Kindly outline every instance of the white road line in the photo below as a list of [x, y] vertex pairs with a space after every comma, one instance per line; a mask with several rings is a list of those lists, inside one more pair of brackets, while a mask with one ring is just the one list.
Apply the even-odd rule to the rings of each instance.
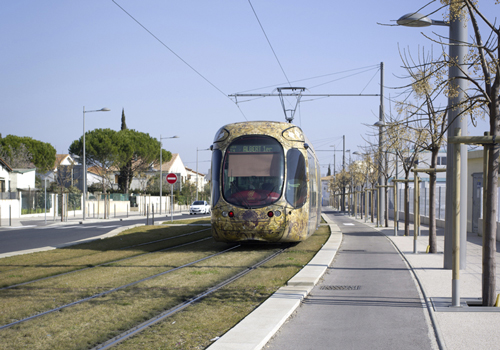
[[354, 226], [354, 224], [352, 223], [344, 223], [344, 225], [349, 226]]

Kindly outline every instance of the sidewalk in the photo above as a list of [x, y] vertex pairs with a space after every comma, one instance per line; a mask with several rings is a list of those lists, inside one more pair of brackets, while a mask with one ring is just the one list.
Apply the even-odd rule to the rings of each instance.
[[[477, 301], [481, 299], [482, 261], [482, 238], [468, 233], [467, 248], [467, 260], [466, 269], [460, 271], [460, 295], [462, 308], [450, 308], [452, 291], [452, 271], [443, 269], [444, 229], [437, 229], [438, 254], [427, 254], [428, 236], [428, 227], [421, 225], [421, 233], [417, 241], [418, 254], [413, 254], [413, 225], [409, 226], [411, 236], [394, 236], [393, 221], [388, 228], [377, 228], [370, 221], [366, 225], [381, 232], [391, 241], [414, 273], [416, 287], [421, 293], [424, 308], [429, 317], [429, 332], [435, 334], [438, 348], [451, 350], [462, 349], [493, 349], [500, 348], [500, 307], [491, 308], [468, 306], [467, 301]], [[263, 349], [271, 338], [275, 335], [294, 311], [300, 312], [300, 304], [307, 300], [308, 295], [326, 270], [325, 265], [329, 266], [336, 254], [342, 239], [341, 227], [331, 222], [332, 234], [330, 240], [311, 262], [281, 289], [237, 325], [209, 347], [210, 350], [249, 349]], [[500, 293], [500, 244], [497, 243], [496, 263], [497, 267], [497, 293]], [[399, 235], [403, 234], [402, 228], [405, 223], [400, 223]], [[364, 224], [364, 220], [351, 218], [349, 219]], [[332, 209], [325, 207], [325, 212]], [[327, 329], [329, 325], [321, 325]], [[317, 257], [323, 259], [318, 262]]]
[[[444, 229], [438, 227], [437, 232], [438, 254], [426, 254], [429, 230], [427, 226], [421, 226], [421, 235], [417, 240], [418, 255], [413, 253], [413, 236], [394, 236], [393, 220], [388, 228], [376, 228], [372, 223], [366, 223], [385, 234], [402, 253], [416, 274], [418, 280], [421, 284], [428, 302], [431, 302], [430, 312], [436, 323], [437, 332], [446, 349], [494, 349], [500, 347], [500, 307], [491, 308], [467, 306], [466, 301], [480, 301], [482, 297], [482, 237], [471, 233], [467, 234], [466, 268], [460, 271], [459, 286], [461, 302], [464, 306], [460, 308], [451, 308], [452, 282], [452, 271], [443, 269], [444, 239]], [[500, 293], [500, 243], [497, 242], [496, 265], [496, 294]], [[404, 223], [400, 222], [399, 227], [399, 235], [403, 234]], [[410, 234], [413, 235], [413, 225], [410, 225]], [[365, 220], [357, 219], [358, 223]]]

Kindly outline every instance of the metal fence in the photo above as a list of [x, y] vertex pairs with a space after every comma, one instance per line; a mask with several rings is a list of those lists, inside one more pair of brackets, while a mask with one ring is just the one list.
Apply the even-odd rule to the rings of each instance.
[[[130, 200], [130, 196], [129, 194], [113, 193], [109, 193], [105, 195], [107, 196], [107, 198], [113, 201], [128, 201]], [[104, 200], [104, 194], [100, 194], [98, 195], [92, 195], [91, 194], [90, 199], [92, 199]]]
[[[444, 220], [445, 219], [446, 199], [446, 185], [436, 185], [436, 201], [435, 205], [436, 213], [436, 218]], [[420, 215], [428, 217], [429, 215], [429, 187], [420, 188]], [[404, 212], [404, 188], [398, 188], [398, 194], [397, 203], [399, 212]], [[414, 188], [410, 184], [409, 189], [409, 211], [412, 215], [414, 212]], [[480, 192], [480, 199], [477, 201], [479, 206], [479, 218], [482, 218], [483, 191], [481, 187]], [[394, 209], [393, 192], [393, 188], [390, 188], [388, 192], [389, 200], [389, 208]], [[498, 190], [498, 208], [500, 208], [500, 187]], [[500, 209], [497, 213], [497, 222], [500, 222]]]
[[[440, 185], [436, 187], [436, 204], [435, 208], [436, 212], [436, 219], [445, 219], [445, 212], [446, 202], [445, 198], [446, 194], [446, 186]], [[425, 216], [429, 216], [429, 205], [430, 201], [429, 194], [429, 188], [421, 188], [420, 193], [420, 215]], [[399, 212], [404, 212], [404, 188], [398, 188], [398, 195], [397, 200], [398, 208], [397, 208]], [[409, 186], [409, 211], [412, 215], [414, 212], [414, 190], [413, 186]], [[393, 194], [394, 192], [393, 188], [389, 188], [388, 194], [389, 198], [389, 208], [394, 209], [394, 196]]]
[[0, 200], [12, 200], [19, 199], [19, 195], [18, 192], [0, 192]]
[[45, 192], [23, 192], [21, 198], [21, 214], [26, 214], [45, 213], [45, 204], [48, 212], [52, 207], [52, 198], [51, 194], [47, 193], [47, 200], [45, 201]]

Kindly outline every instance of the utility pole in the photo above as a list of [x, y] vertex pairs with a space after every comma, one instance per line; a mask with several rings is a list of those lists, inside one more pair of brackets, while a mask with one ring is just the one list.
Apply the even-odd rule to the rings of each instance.
[[342, 193], [342, 204], [341, 209], [343, 213], [345, 210], [345, 135], [343, 135], [343, 171], [342, 186], [343, 184]]
[[[384, 134], [382, 126], [379, 130], [379, 182], [379, 188], [378, 195], [380, 199], [378, 202], [380, 203], [380, 218], [377, 218], [378, 226], [382, 226], [382, 217], [385, 217], [385, 197], [384, 193], [386, 190], [384, 186], [384, 178], [383, 174], [385, 162], [385, 156], [383, 151], [384, 145]], [[381, 61], [380, 68], [381, 72], [380, 81], [380, 102], [379, 117], [379, 121], [381, 125], [385, 125], [384, 106], [383, 85], [384, 87], [384, 65]]]

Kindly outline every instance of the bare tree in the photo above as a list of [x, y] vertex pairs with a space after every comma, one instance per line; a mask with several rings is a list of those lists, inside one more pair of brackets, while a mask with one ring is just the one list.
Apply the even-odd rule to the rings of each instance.
[[[451, 14], [457, 16], [464, 12], [468, 14], [472, 23], [473, 29], [474, 42], [469, 47], [468, 65], [472, 68], [470, 73], [461, 68], [466, 80], [471, 84], [468, 93], [468, 98], [465, 102], [471, 109], [478, 104], [488, 113], [490, 125], [490, 133], [494, 141], [500, 134], [500, 48], [499, 44], [500, 38], [500, 26], [495, 23], [491, 23], [479, 9], [476, 1], [465, 0], [455, 4], [451, 3]], [[483, 283], [482, 288], [483, 306], [491, 306], [495, 305], [496, 281], [496, 265], [495, 261], [497, 224], [496, 219], [498, 208], [498, 183], [500, 147], [498, 143], [486, 146], [488, 153], [488, 170], [486, 182], [487, 186], [485, 193], [486, 198], [483, 219], [485, 223], [485, 232], [483, 232]], [[479, 24], [480, 20], [487, 29], [486, 42], [483, 41], [483, 37]], [[453, 5], [458, 6], [453, 9]], [[496, 0], [497, 5], [500, 1]]]
[[404, 197], [405, 227], [405, 236], [409, 236], [409, 186], [408, 182], [411, 169], [418, 161], [418, 156], [422, 149], [422, 140], [424, 137], [424, 129], [409, 128], [410, 124], [407, 117], [399, 113], [399, 119], [393, 119], [385, 126], [388, 137], [387, 142], [387, 149], [391, 149], [401, 162], [405, 178]]
[[[440, 97], [447, 94], [448, 81], [447, 72], [448, 66], [443, 55], [434, 60], [432, 52], [419, 51], [417, 63], [410, 54], [404, 51], [401, 55], [405, 69], [411, 82], [409, 85], [403, 87], [406, 98], [398, 103], [398, 110], [407, 112], [407, 125], [410, 129], [423, 131], [419, 146], [422, 150], [431, 152], [430, 169], [436, 169], [438, 154], [445, 140], [447, 129], [448, 106], [440, 107]], [[437, 253], [436, 218], [436, 172], [432, 170], [429, 174], [429, 253]]]
[[[488, 172], [483, 175], [486, 186], [484, 190], [485, 200], [483, 215], [484, 225], [483, 240], [483, 289], [482, 293], [484, 306], [492, 306], [495, 302], [496, 280], [496, 265], [495, 260], [497, 223], [496, 218], [498, 207], [498, 180], [500, 147], [494, 140], [500, 135], [500, 48], [499, 44], [500, 34], [500, 26], [495, 22], [491, 22], [478, 6], [480, 0], [439, 0], [443, 8], [449, 8], [445, 20], [458, 20], [465, 22], [470, 19], [473, 29], [472, 42], [454, 42], [450, 44], [442, 43], [444, 38], [430, 39], [442, 45], [460, 45], [468, 47], [469, 52], [464, 59], [464, 63], [459, 62], [458, 57], [446, 56], [447, 67], [459, 70], [461, 74], [449, 81], [447, 93], [449, 97], [457, 97], [461, 92], [465, 96], [458, 105], [452, 107], [470, 114], [473, 123], [483, 112], [489, 116], [490, 132], [494, 143], [485, 145], [488, 155]], [[459, 90], [457, 80], [466, 80], [470, 85], [463, 90]], [[495, 0], [495, 4], [499, 4], [500, 0]], [[483, 37], [488, 38], [483, 42]]]

